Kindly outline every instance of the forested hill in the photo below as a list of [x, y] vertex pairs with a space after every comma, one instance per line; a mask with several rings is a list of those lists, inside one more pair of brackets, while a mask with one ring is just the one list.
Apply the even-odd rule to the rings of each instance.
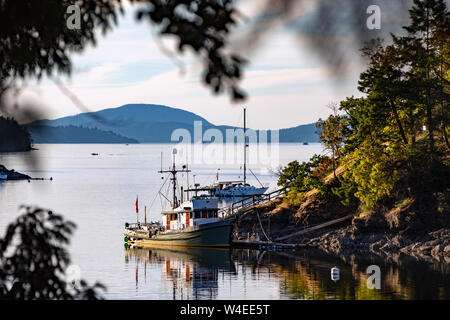
[[31, 138], [30, 134], [25, 127], [20, 125], [13, 119], [0, 116], [0, 152], [12, 152], [27, 151], [31, 150]]

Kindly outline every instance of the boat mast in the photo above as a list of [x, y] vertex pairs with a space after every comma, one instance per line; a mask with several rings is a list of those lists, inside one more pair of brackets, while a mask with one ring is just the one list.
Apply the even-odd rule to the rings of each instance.
[[173, 185], [173, 199], [172, 208], [175, 209], [177, 205], [177, 199], [176, 195], [177, 183], [176, 174], [179, 172], [185, 172], [187, 173], [191, 171], [187, 169], [176, 170], [175, 159], [175, 157], [177, 153], [177, 151], [174, 147], [173, 152], [173, 164], [171, 169], [169, 170], [160, 170], [159, 173], [170, 173], [172, 176], [171, 180]]
[[247, 159], [246, 155], [247, 145], [246, 128], [246, 109], [244, 106], [244, 171], [243, 177], [244, 175], [244, 186], [246, 183], [246, 163]]

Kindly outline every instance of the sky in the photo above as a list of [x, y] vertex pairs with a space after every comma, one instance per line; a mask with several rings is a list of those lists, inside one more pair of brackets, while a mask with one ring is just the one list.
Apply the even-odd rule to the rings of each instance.
[[[71, 92], [75, 95], [92, 111], [116, 107], [130, 103], [160, 104], [191, 111], [218, 125], [242, 125], [242, 106], [247, 108], [247, 126], [256, 129], [280, 129], [315, 122], [320, 118], [326, 118], [330, 113], [327, 105], [332, 102], [338, 102], [351, 95], [360, 96], [356, 88], [360, 72], [364, 71], [364, 66], [356, 59], [350, 67], [351, 72], [334, 77], [330, 73], [329, 66], [302, 42], [301, 36], [284, 27], [277, 28], [254, 50], [246, 57], [251, 62], [246, 68], [241, 86], [248, 94], [250, 99], [240, 104], [232, 104], [228, 95], [214, 96], [210, 90], [201, 84], [199, 61], [191, 55], [187, 54], [176, 59], [170, 58], [161, 49], [161, 45], [169, 51], [174, 45], [173, 41], [158, 38], [149, 23], [136, 23], [133, 11], [127, 6], [126, 14], [119, 21], [119, 26], [105, 36], [100, 36], [96, 47], [89, 47], [81, 54], [73, 56], [74, 72], [70, 78], [60, 78]], [[45, 109], [45, 118], [52, 119], [80, 113], [80, 109], [49, 80], [45, 78], [38, 83], [30, 83], [20, 96], [20, 101], [38, 101], [38, 105]], [[252, 16], [254, 9], [249, 1], [241, 1], [239, 10], [248, 16]], [[245, 25], [235, 33], [245, 32]], [[359, 54], [356, 49], [350, 49], [354, 55]]]

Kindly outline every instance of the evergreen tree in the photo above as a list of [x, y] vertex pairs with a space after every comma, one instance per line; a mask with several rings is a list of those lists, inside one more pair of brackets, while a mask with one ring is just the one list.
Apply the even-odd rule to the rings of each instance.
[[[449, 18], [449, 13], [443, 0], [414, 0], [414, 5], [410, 12], [411, 24], [404, 28], [409, 34], [400, 40], [397, 40], [403, 53], [406, 64], [409, 68], [407, 73], [411, 80], [410, 83], [415, 85], [409, 87], [416, 90], [414, 102], [423, 109], [426, 116], [425, 122], [428, 132], [429, 146], [430, 154], [433, 155], [435, 148], [435, 131], [436, 123], [441, 122], [442, 131], [448, 147], [448, 141], [446, 131], [447, 115], [445, 111], [445, 103], [448, 99], [448, 77], [446, 80], [444, 74], [444, 69], [448, 70], [449, 59], [448, 52], [448, 44], [450, 35]], [[440, 121], [436, 119], [440, 117]]]

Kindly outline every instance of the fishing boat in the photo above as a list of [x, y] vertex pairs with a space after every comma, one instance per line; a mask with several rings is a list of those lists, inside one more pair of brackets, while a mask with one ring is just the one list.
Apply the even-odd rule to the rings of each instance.
[[[244, 108], [244, 150], [243, 173], [243, 180], [235, 181], [219, 181], [210, 186], [199, 187], [197, 184], [194, 189], [190, 189], [186, 190], [187, 192], [191, 191], [196, 193], [200, 191], [206, 191], [211, 197], [224, 198], [244, 198], [263, 195], [268, 189], [268, 187], [261, 184], [260, 188], [251, 185], [247, 183], [247, 149], [249, 146], [246, 135], [247, 130], [246, 125], [246, 108]], [[259, 182], [258, 178], [254, 175], [257, 180]], [[216, 176], [218, 180], [218, 173]]]
[[160, 173], [170, 173], [173, 190], [173, 195], [171, 203], [171, 210], [161, 212], [161, 222], [152, 224], [142, 223], [125, 224], [124, 239], [127, 245], [140, 247], [153, 246], [176, 246], [199, 247], [229, 247], [231, 240], [232, 221], [228, 220], [218, 216], [218, 199], [214, 197], [195, 196], [185, 201], [178, 201], [177, 195], [177, 173], [184, 172], [186, 173], [191, 172], [185, 166], [181, 169], [176, 169], [175, 160], [176, 149], [174, 149], [174, 156], [173, 165], [170, 170], [161, 170]]

